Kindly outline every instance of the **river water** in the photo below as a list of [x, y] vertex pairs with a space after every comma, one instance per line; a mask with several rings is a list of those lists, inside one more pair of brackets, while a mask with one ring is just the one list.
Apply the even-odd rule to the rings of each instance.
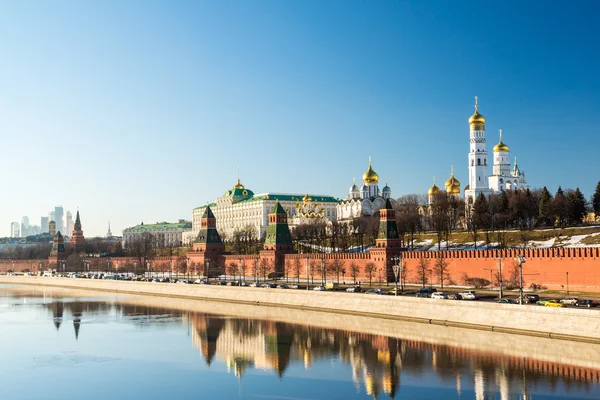
[[[289, 323], [272, 320], [251, 319], [238, 316], [157, 307], [161, 300], [151, 298], [153, 306], [145, 306], [142, 301], [91, 292], [73, 296], [41, 289], [0, 286], [0, 399], [365, 399], [369, 398], [388, 399], [600, 399], [600, 370], [591, 367], [539, 360], [534, 357], [483, 351], [411, 339]], [[565, 342], [555, 341], [556, 347]]]

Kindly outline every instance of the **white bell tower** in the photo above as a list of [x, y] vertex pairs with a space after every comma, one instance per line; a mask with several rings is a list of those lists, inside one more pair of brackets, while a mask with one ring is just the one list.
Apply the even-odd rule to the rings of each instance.
[[469, 169], [469, 181], [468, 188], [465, 189], [465, 198], [467, 205], [474, 202], [481, 192], [488, 196], [492, 192], [489, 188], [488, 175], [488, 156], [486, 148], [485, 125], [485, 119], [483, 115], [479, 114], [478, 109], [478, 97], [475, 95], [475, 113], [469, 118], [470, 132], [470, 150], [468, 155]]

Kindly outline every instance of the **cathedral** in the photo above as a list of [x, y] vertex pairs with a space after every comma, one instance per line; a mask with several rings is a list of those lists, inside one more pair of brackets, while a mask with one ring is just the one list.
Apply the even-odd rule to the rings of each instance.
[[[465, 202], [472, 205], [481, 192], [486, 196], [506, 190], [524, 190], [529, 188], [524, 172], [518, 166], [516, 158], [511, 169], [509, 148], [503, 141], [502, 129], [500, 133], [499, 142], [493, 147], [492, 174], [488, 174], [488, 157], [485, 128], [486, 118], [479, 113], [478, 97], [475, 97], [475, 113], [469, 118], [470, 134], [470, 150], [468, 154], [468, 184], [464, 190]], [[460, 198], [460, 183], [455, 177], [452, 168], [451, 177], [445, 184], [446, 193], [453, 197]], [[428, 204], [431, 205], [437, 195], [443, 191], [436, 186], [435, 182], [428, 192]]]
[[371, 161], [370, 159], [368, 170], [362, 175], [363, 184], [360, 189], [354, 181], [350, 188], [348, 196], [337, 205], [337, 218], [341, 221], [348, 221], [364, 215], [368, 216], [372, 215], [384, 206], [387, 199], [391, 199], [391, 189], [387, 185], [380, 191], [378, 184], [379, 180], [378, 174], [373, 170]]

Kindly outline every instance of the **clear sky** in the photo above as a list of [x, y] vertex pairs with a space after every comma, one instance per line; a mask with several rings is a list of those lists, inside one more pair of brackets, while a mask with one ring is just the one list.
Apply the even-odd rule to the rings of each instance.
[[435, 174], [442, 183], [448, 178], [452, 163], [463, 187], [467, 184], [468, 118], [472, 113], [475, 94], [480, 97], [480, 110], [487, 120], [488, 152], [497, 141], [499, 128], [533, 187], [580, 187], [588, 198], [600, 178], [598, 150], [600, 114], [600, 2], [594, 1], [377, 1], [125, 1], [0, 1], [0, 151], [3, 184], [0, 199], [0, 236], [8, 235], [10, 223], [28, 214], [33, 224], [57, 204], [74, 213], [79, 206], [85, 236], [105, 234], [109, 219], [115, 234], [136, 223], [191, 218], [192, 209], [218, 197], [236, 182], [238, 166], [242, 183], [255, 192], [317, 193], [345, 197], [354, 177], [359, 181], [371, 155], [383, 187], [387, 180], [395, 197], [406, 193], [426, 193]]

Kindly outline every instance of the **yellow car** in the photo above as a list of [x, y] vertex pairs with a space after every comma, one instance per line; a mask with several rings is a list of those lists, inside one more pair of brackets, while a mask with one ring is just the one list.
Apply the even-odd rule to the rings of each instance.
[[556, 300], [549, 300], [545, 302], [544, 306], [548, 307], [552, 307], [563, 308], [566, 306]]
[[[388, 293], [390, 295], [396, 295], [396, 288], [389, 290]], [[398, 288], [397, 293], [398, 291], [398, 295], [402, 294], [403, 293], [401, 289], [402, 288]]]

